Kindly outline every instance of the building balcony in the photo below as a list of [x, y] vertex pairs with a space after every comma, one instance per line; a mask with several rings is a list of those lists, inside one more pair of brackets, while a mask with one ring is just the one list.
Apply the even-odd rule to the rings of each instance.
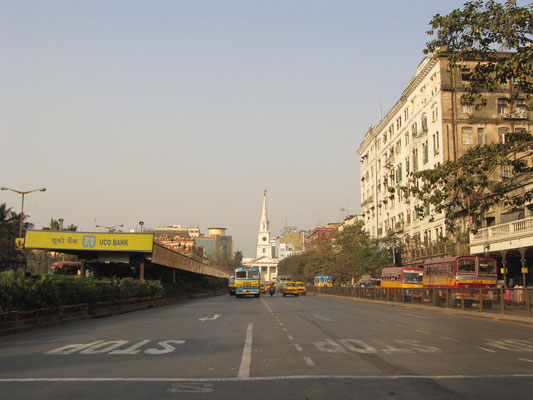
[[472, 254], [484, 253], [490, 251], [497, 251], [515, 249], [523, 247], [533, 246], [533, 217], [522, 219], [502, 224], [480, 229], [476, 234], [470, 234], [470, 248]]

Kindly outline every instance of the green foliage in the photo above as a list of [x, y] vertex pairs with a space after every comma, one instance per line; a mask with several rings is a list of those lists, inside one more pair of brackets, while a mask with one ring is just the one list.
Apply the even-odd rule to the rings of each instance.
[[364, 230], [362, 221], [347, 227], [335, 234], [332, 241], [325, 240], [321, 242], [317, 249], [283, 259], [278, 265], [278, 275], [292, 275], [295, 279], [310, 283], [313, 282], [314, 277], [320, 275], [331, 275], [337, 283], [346, 283], [352, 280], [356, 281], [363, 275], [379, 275], [383, 268], [390, 265], [391, 261], [389, 251], [380, 240], [371, 238], [369, 234]]
[[227, 288], [227, 283], [224, 279], [209, 277], [201, 277], [197, 279], [188, 279], [172, 284], [162, 284], [158, 281], [151, 281], [147, 280], [143, 282], [129, 278], [123, 279], [106, 279], [84, 278], [62, 275], [38, 274], [26, 279], [23, 272], [7, 271], [0, 273], [0, 312], [13, 311], [24, 311], [45, 308], [90, 303], [152, 297], [200, 292], [204, 290], [215, 290]]
[[[470, 81], [462, 102], [474, 104], [478, 110], [487, 104], [482, 92], [495, 90], [511, 81], [516, 90], [511, 99], [515, 101], [519, 93], [525, 96], [530, 110], [533, 91], [533, 69], [532, 65], [533, 55], [532, 37], [533, 27], [533, 3], [523, 7], [518, 7], [515, 0], [507, 0], [503, 4], [492, 0], [484, 2], [478, 0], [465, 3], [464, 8], [454, 10], [446, 16], [435, 15], [430, 23], [432, 29], [426, 32], [431, 35], [436, 34], [436, 38], [427, 43], [425, 53], [432, 53], [449, 57], [452, 71], [464, 60], [474, 60], [479, 62], [470, 75]], [[506, 53], [502, 54], [503, 49]]]
[[[437, 37], [428, 43], [424, 52], [446, 57], [451, 61], [449, 66], [452, 76], [465, 60], [477, 62], [465, 87], [461, 102], [475, 104], [478, 110], [486, 106], [486, 93], [499, 89], [504, 85], [508, 86], [509, 101], [512, 107], [518, 98], [525, 98], [525, 107], [531, 110], [533, 66], [532, 32], [533, 28], [533, 4], [519, 8], [514, 0], [508, 0], [503, 4], [492, 1], [468, 1], [462, 10], [458, 9], [445, 16], [436, 15], [431, 22], [432, 29], [428, 33]], [[469, 150], [456, 161], [449, 161], [432, 169], [413, 172], [405, 186], [399, 187], [407, 196], [411, 195], [420, 202], [415, 207], [422, 219], [430, 206], [436, 213], [444, 213], [448, 230], [458, 237], [475, 231], [481, 226], [485, 213], [494, 206], [520, 207], [533, 201], [533, 189], [528, 185], [532, 180], [531, 160], [533, 155], [533, 136], [528, 132], [515, 132], [506, 136], [505, 143], [495, 143], [477, 146]]]

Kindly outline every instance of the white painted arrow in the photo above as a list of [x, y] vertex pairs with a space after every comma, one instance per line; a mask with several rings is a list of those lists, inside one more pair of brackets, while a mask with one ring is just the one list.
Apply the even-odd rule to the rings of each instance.
[[207, 317], [199, 318], [200, 321], [205, 322], [207, 320], [214, 320], [218, 319], [221, 315], [222, 314], [214, 314], [214, 316], [212, 317]]

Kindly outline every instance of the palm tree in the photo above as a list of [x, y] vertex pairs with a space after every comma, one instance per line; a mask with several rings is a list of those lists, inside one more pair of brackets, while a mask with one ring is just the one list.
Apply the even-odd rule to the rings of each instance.
[[[16, 238], [19, 234], [19, 231], [21, 215], [13, 211], [11, 207], [7, 207], [6, 203], [2, 203], [4, 204], [0, 204], [0, 237]], [[28, 222], [24, 222], [30, 217], [25, 213], [23, 217], [23, 230], [33, 229], [33, 224]]]
[[59, 220], [56, 220], [52, 218], [49, 224], [49, 229], [52, 231], [59, 231], [60, 229], [60, 224]]
[[69, 231], [77, 231], [77, 226], [76, 226], [72, 224], [71, 224], [67, 226], [66, 230]]

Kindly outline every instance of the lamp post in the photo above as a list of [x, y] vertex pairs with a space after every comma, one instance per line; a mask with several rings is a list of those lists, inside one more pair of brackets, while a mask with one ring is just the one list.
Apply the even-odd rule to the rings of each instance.
[[23, 225], [24, 213], [23, 215], [24, 200], [24, 196], [27, 194], [38, 191], [44, 192], [46, 189], [45, 187], [28, 191], [21, 191], [6, 187], [2, 186], [1, 188], [0, 186], [0, 190], [8, 190], [12, 191], [21, 195], [22, 199], [21, 210], [20, 221], [19, 234], [19, 238], [22, 238]]
[[108, 229], [108, 232], [114, 232], [115, 228], [123, 227], [124, 225], [122, 224], [120, 225], [110, 226], [106, 226], [96, 225], [96, 228], [104, 228]]
[[143, 221], [139, 221], [140, 229], [141, 232], [143, 232], [143, 228], [144, 222]]

